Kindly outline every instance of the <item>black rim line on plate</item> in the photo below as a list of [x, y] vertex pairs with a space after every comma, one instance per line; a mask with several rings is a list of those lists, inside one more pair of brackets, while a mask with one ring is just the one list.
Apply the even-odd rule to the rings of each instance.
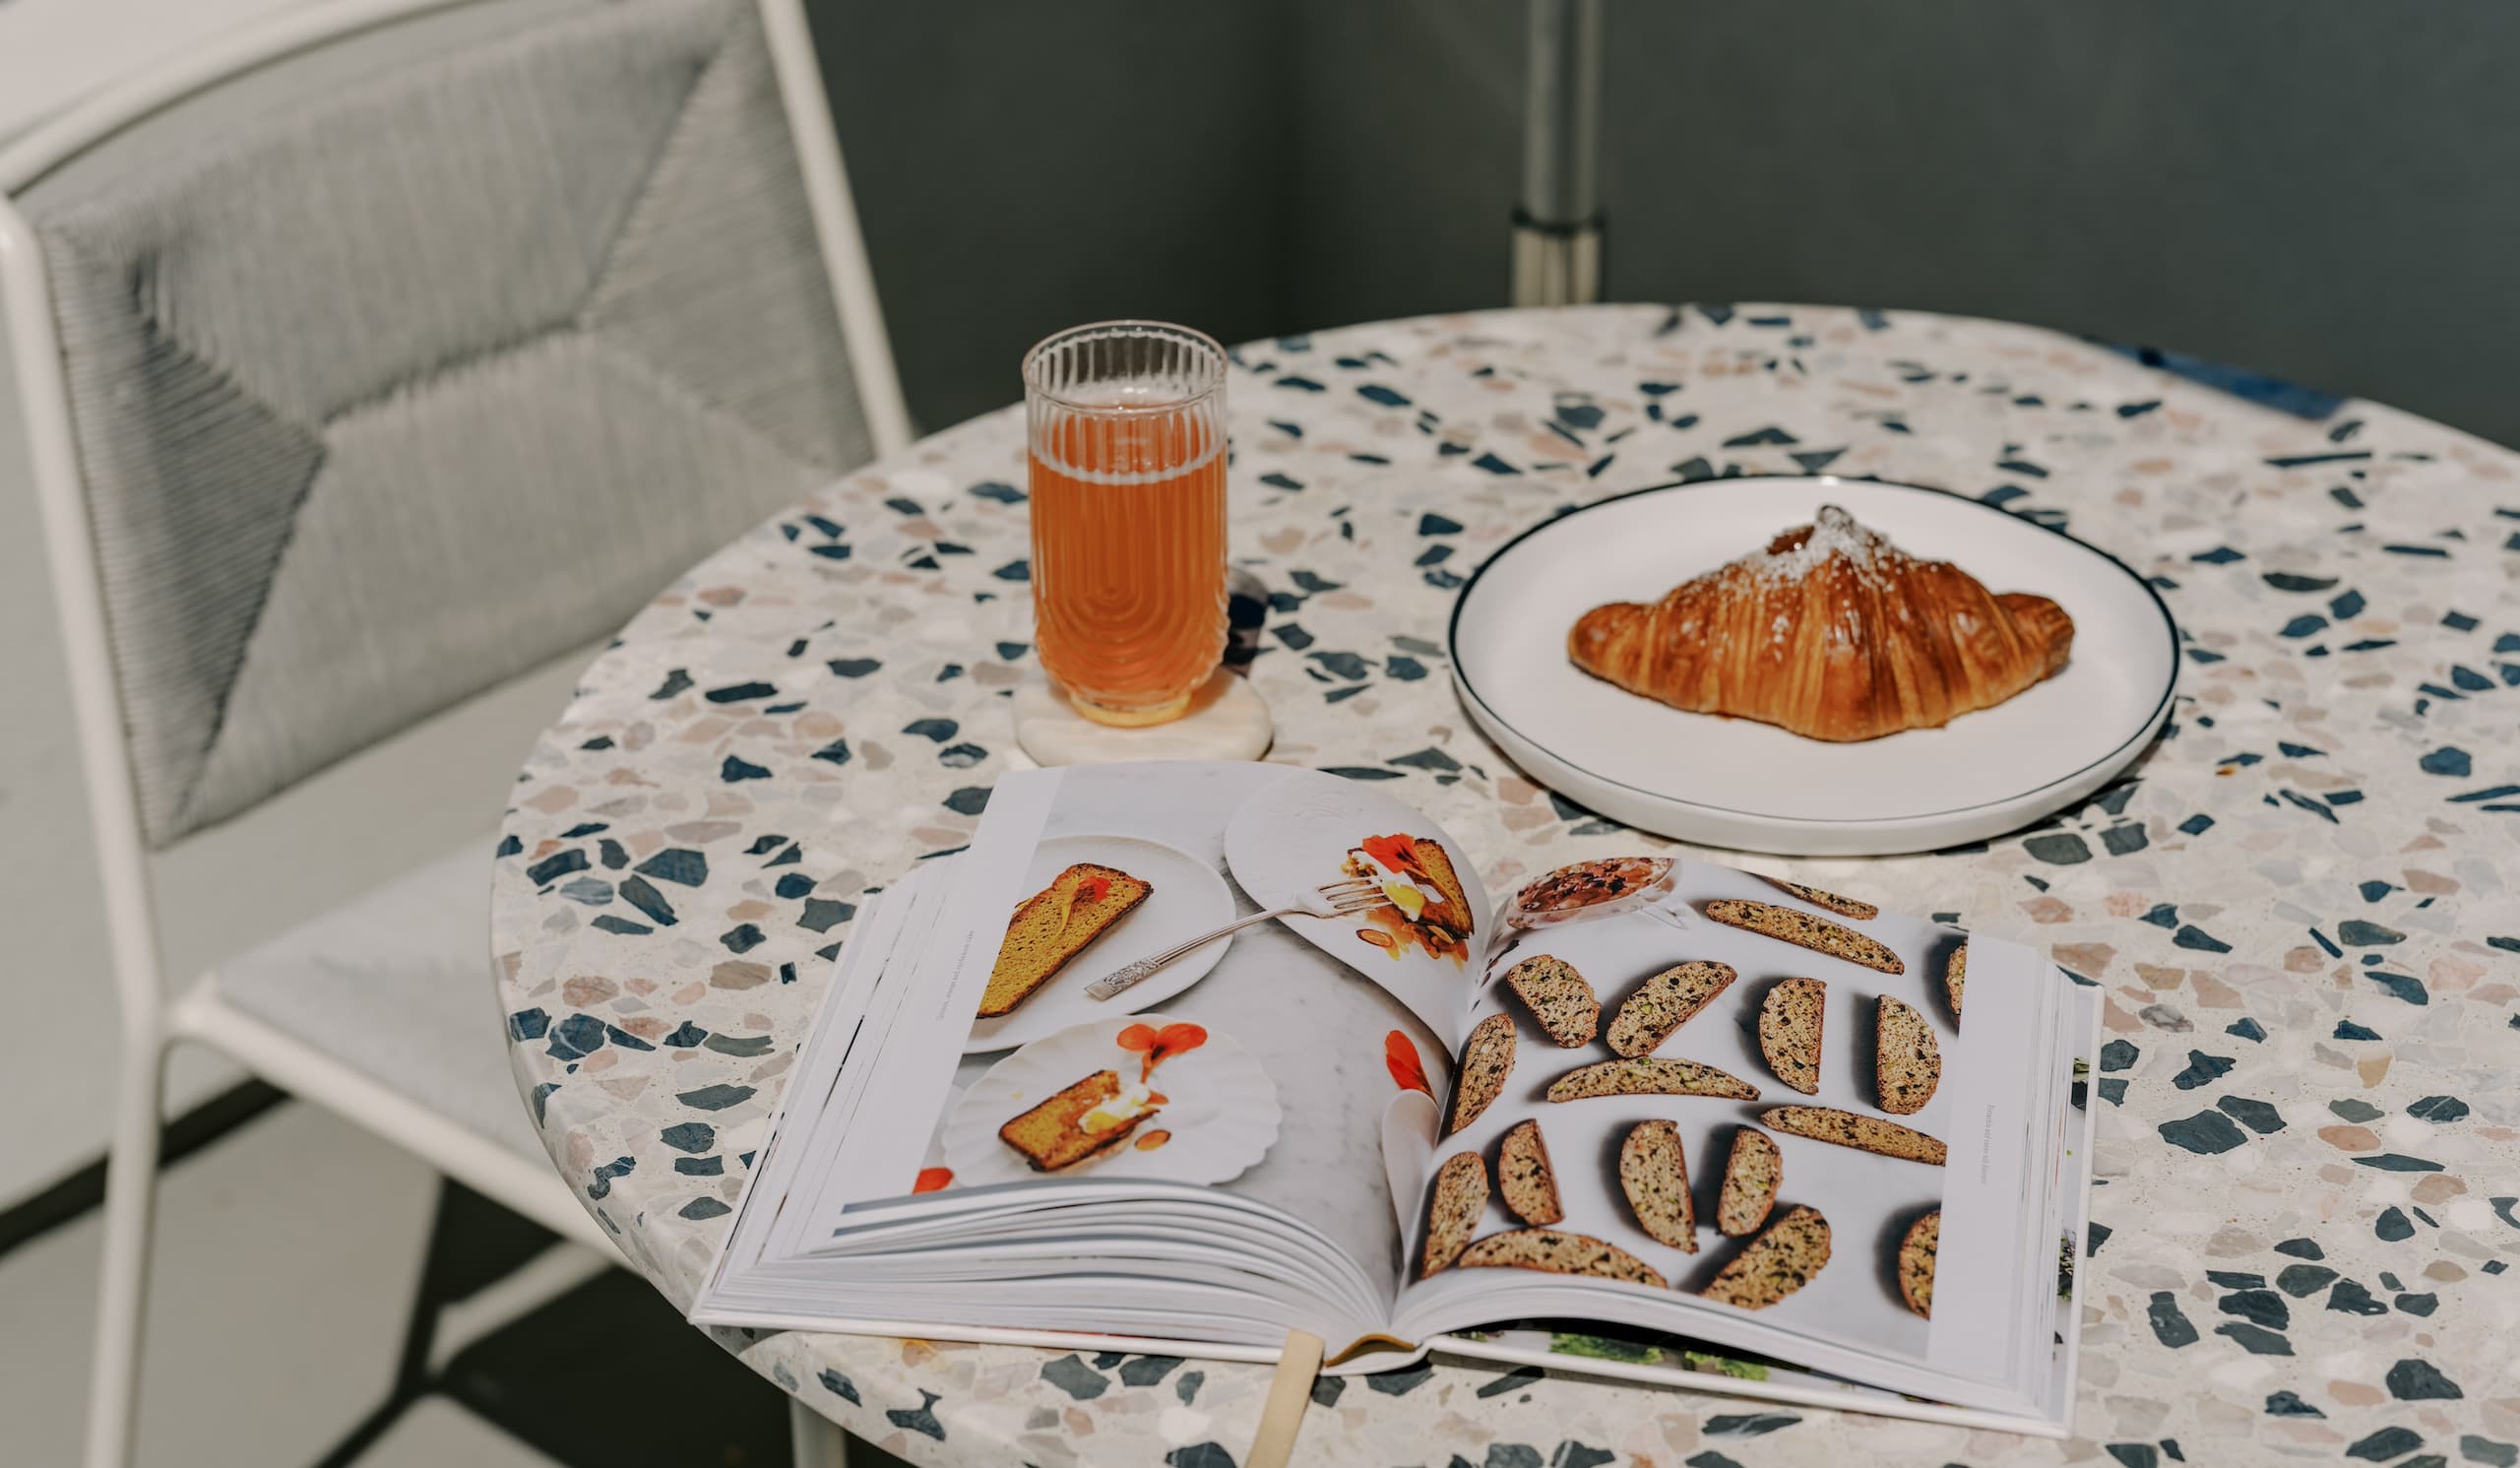
[[[1511, 538], [1480, 563], [1458, 593], [1447, 625], [1447, 651], [1456, 687], [1490, 719], [1522, 740], [1587, 778], [1662, 802], [1687, 809], [1786, 825], [1821, 827], [1884, 827], [1969, 814], [2026, 799], [2074, 781], [2157, 735], [2169, 716], [2183, 663], [2175, 619], [2156, 587], [2118, 557], [2065, 532], [1956, 491], [1887, 479], [1817, 476], [1762, 475], [1670, 481], [1609, 495], [1539, 521]], [[1460, 655], [1459, 628], [1463, 610], [1488, 570], [1527, 539], [1596, 509], [1645, 495], [1752, 484], [1764, 481], [1873, 486], [1940, 496], [2058, 539], [2107, 562], [2146, 593], [2169, 636], [2171, 666], [2156, 705], [2128, 737], [2074, 771], [2014, 795], [1966, 806], [1902, 815], [1846, 820], [1779, 815], [1708, 804], [1638, 787], [1578, 765], [1507, 720], [1472, 683]]]

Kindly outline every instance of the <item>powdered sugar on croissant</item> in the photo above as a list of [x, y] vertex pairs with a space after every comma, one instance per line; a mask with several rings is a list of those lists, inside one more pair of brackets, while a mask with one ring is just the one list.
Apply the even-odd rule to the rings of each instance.
[[1949, 562], [1918, 560], [1831, 504], [1810, 524], [1781, 533], [1767, 547], [1676, 587], [1656, 604], [1609, 604], [1588, 611], [1568, 634], [1568, 656], [1585, 671], [1679, 709], [1759, 720], [1806, 736], [1835, 741], [1863, 740], [1910, 729], [1941, 727], [1955, 717], [2003, 702], [2064, 668], [2070, 655], [2073, 621], [2053, 601], [2026, 593], [1995, 594]]

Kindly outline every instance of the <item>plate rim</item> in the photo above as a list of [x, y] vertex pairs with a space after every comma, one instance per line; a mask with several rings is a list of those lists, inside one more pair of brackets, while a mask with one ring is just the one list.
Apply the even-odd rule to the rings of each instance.
[[[1457, 593], [1447, 620], [1446, 648], [1456, 689], [1476, 706], [1472, 711], [1586, 778], [1674, 807], [1741, 820], [1795, 827], [1884, 829], [1977, 814], [2037, 798], [2047, 791], [2071, 784], [2158, 736], [2174, 701], [2183, 660], [2176, 621], [2158, 588], [2120, 558], [2062, 530], [1957, 491], [1884, 479], [1823, 475], [1745, 475], [1661, 482], [1602, 497], [1550, 515], [1518, 532], [1483, 559]], [[2157, 702], [2128, 737], [2075, 770], [2028, 789], [1965, 806], [1851, 819], [1789, 815], [1723, 806], [1634, 785], [1588, 768], [1537, 738], [1503, 716], [1475, 686], [1460, 655], [1460, 623], [1469, 600], [1490, 568], [1531, 537], [1591, 511], [1646, 495], [1751, 484], [1763, 481], [1819, 484], [1857, 484], [1941, 496], [2055, 537], [2105, 561], [2146, 593], [2168, 637], [2172, 659]]]
[[[1129, 832], [1084, 831], [1043, 836], [1036, 843], [1034, 855], [1059, 842], [1111, 839], [1157, 847], [1216, 876], [1226, 897], [1228, 923], [1233, 916], [1234, 881], [1193, 854], [1166, 841]], [[1168, 1002], [1203, 981], [1219, 963], [1238, 933], [1229, 933], [1208, 945], [1206, 968], [1179, 989], [1142, 1002], [1151, 1006]], [[961, 1053], [965, 1056], [1007, 1053], [1050, 1036], [1001, 1043], [992, 1035], [984, 1042], [975, 1038], [978, 1020], [975, 1019], [974, 1030], [966, 1032]], [[1096, 1019], [1073, 1020], [1070, 1025], [1096, 1023]], [[1139, 1010], [1123, 1009], [1121, 1015], [1137, 1014]], [[1175, 963], [1190, 961], [1187, 956]]]

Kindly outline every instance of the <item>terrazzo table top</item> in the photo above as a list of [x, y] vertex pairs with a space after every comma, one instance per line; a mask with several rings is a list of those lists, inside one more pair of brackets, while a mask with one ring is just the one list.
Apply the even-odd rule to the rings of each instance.
[[[1301, 1463], [1582, 1468], [1598, 1465], [2389, 1462], [2404, 1468], [2520, 1462], [2520, 1096], [2509, 1080], [2520, 1057], [2520, 458], [2394, 410], [2240, 381], [2261, 402], [2045, 330], [1918, 314], [1797, 306], [1613, 307], [1426, 318], [1243, 347], [1230, 381], [1232, 553], [1270, 592], [1253, 678], [1281, 730], [1272, 759], [1381, 781], [1466, 841], [1497, 891], [1533, 866], [1659, 845], [1535, 789], [1472, 729], [1449, 689], [1440, 637], [1456, 587], [1496, 544], [1553, 508], [1680, 478], [1819, 471], [1945, 486], [2065, 528], [2155, 578], [2188, 639], [2174, 729], [2125, 778], [2057, 819], [1979, 848], [1904, 859], [1794, 862], [1807, 881], [2035, 942], [2108, 990], [2078, 1437], [2058, 1442], [1454, 1364], [1318, 1384], [1295, 1455]], [[675, 583], [595, 664], [516, 786], [496, 867], [494, 942], [517, 1077], [556, 1165], [636, 1266], [679, 1306], [705, 1271], [859, 894], [923, 855], [963, 846], [1013, 742], [1007, 691], [1031, 670], [1020, 408], [942, 432], [755, 530]], [[1269, 1373], [1251, 1366], [878, 1339], [719, 1331], [723, 1344], [816, 1409], [915, 1463], [1228, 1467], [1250, 1439]]]

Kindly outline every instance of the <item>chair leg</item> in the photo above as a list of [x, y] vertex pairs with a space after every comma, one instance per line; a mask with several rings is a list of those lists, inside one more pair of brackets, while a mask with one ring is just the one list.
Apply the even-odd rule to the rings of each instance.
[[788, 1402], [793, 1468], [848, 1468], [850, 1435], [846, 1430], [791, 1397]]
[[142, 1343], [160, 1142], [160, 1109], [165, 1046], [156, 1034], [130, 1036], [122, 1049], [115, 1130], [108, 1159], [99, 1294], [93, 1358], [86, 1454], [86, 1468], [126, 1468], [131, 1460], [140, 1382]]

